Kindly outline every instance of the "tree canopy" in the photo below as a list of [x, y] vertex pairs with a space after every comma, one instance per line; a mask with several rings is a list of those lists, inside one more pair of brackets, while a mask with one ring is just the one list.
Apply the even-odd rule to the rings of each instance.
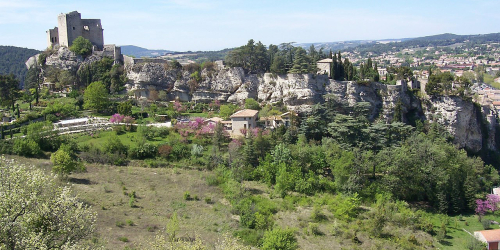
[[71, 194], [70, 188], [58, 186], [55, 176], [47, 175], [41, 170], [32, 167], [20, 165], [2, 157], [0, 161], [0, 215], [0, 249], [68, 249], [73, 248], [82, 240], [94, 233], [96, 214]]
[[81, 36], [80, 36], [73, 40], [72, 44], [69, 49], [73, 52], [79, 55], [85, 56], [89, 55], [92, 51], [92, 43], [87, 39]]
[[108, 92], [103, 83], [99, 81], [90, 84], [86, 89], [84, 93], [84, 108], [88, 109], [92, 109], [97, 111], [100, 112], [104, 110], [108, 107], [109, 101]]

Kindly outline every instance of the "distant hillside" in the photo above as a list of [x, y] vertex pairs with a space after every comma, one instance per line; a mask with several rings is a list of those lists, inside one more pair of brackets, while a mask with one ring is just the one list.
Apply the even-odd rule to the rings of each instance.
[[485, 34], [473, 35], [458, 35], [448, 33], [444, 34], [423, 37], [402, 39], [400, 42], [380, 43], [374, 43], [362, 44], [356, 47], [352, 47], [345, 50], [346, 51], [355, 51], [360, 52], [362, 56], [368, 53], [376, 54], [375, 55], [390, 51], [403, 49], [404, 48], [418, 48], [442, 46], [449, 46], [454, 44], [466, 42], [476, 44], [480, 43], [493, 42], [500, 42], [500, 33]]
[[23, 84], [27, 71], [27, 67], [26, 69], [25, 63], [30, 57], [41, 52], [40, 51], [32, 49], [23, 48], [11, 46], [0, 46], [0, 74], [4, 75], [7, 74], [14, 74], [19, 81]]
[[165, 55], [166, 54], [171, 53], [174, 51], [164, 50], [151, 50], [144, 48], [132, 45], [125, 45], [120, 47], [123, 55], [126, 55], [139, 58], [142, 57], [156, 57]]

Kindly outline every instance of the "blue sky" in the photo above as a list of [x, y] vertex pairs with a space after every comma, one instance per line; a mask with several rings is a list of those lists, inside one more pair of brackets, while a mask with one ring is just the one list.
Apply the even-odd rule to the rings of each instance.
[[326, 0], [249, 0], [123, 0], [119, 1], [109, 0], [0, 0], [0, 45], [9, 45], [39, 49], [47, 47], [45, 31], [57, 25], [57, 15], [76, 10], [82, 14], [82, 18], [101, 18], [104, 31], [105, 44], [135, 45], [151, 49], [163, 49], [179, 51], [195, 50], [216, 50], [241, 46], [251, 39], [262, 42], [266, 45], [287, 42], [305, 43], [416, 37], [445, 33], [466, 34], [480, 34], [500, 32], [500, 0], [469, 0], [441, 1], [433, 0], [408, 1]]

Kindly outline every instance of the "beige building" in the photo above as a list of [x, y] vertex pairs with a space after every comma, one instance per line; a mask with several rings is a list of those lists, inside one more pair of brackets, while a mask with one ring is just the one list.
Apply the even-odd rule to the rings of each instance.
[[246, 130], [256, 128], [257, 126], [256, 121], [257, 123], [258, 111], [256, 110], [246, 109], [235, 112], [230, 118], [231, 118], [232, 127], [231, 132], [232, 130], [232, 135], [243, 135], [241, 130]]
[[328, 59], [323, 59], [317, 62], [317, 66], [318, 70], [317, 74], [325, 74], [329, 76], [330, 75], [330, 71], [333, 60], [330, 58], [326, 58]]

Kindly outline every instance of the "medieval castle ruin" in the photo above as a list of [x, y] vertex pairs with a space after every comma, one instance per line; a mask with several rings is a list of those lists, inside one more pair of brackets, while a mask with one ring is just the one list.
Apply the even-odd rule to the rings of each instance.
[[123, 62], [123, 56], [121, 53], [121, 48], [113, 44], [109, 45], [104, 45], [103, 32], [100, 19], [82, 19], [80, 12], [75, 11], [65, 14], [61, 13], [58, 17], [58, 26], [53, 29], [50, 29], [46, 32], [47, 36], [48, 47], [53, 48], [62, 46], [65, 47], [70, 47], [75, 39], [80, 36], [81, 36], [87, 39], [92, 43], [93, 47], [92, 54], [100, 56], [114, 57], [115, 63]]
[[61, 13], [58, 17], [58, 26], [53, 29], [50, 29], [47, 31], [48, 47], [53, 47], [57, 45], [69, 47], [72, 43], [77, 37], [81, 36], [87, 39], [95, 46], [95, 50], [103, 50], [104, 46], [103, 31], [100, 19], [82, 19], [81, 14], [76, 11], [65, 14]]

